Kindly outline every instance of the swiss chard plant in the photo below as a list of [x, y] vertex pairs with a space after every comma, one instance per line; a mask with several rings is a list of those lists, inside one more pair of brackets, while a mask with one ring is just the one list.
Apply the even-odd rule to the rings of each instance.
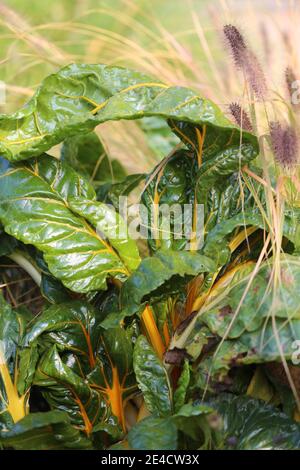
[[[299, 369], [293, 360], [300, 335], [300, 260], [299, 206], [289, 197], [280, 207], [281, 218], [280, 235], [270, 220], [270, 208], [279, 204], [272, 182], [267, 193], [264, 171], [258, 160], [259, 144], [255, 135], [227, 119], [218, 106], [187, 88], [167, 85], [141, 73], [118, 67], [100, 65], [72, 64], [47, 77], [27, 104], [13, 115], [0, 115], [0, 251], [2, 271], [6, 275], [0, 300], [0, 447], [19, 449], [225, 449], [298, 448], [300, 444], [299, 407]], [[164, 138], [176, 142], [172, 151], [148, 174], [127, 174], [123, 167], [109, 156], [95, 129], [102, 122], [121, 120], [151, 119], [163, 128]], [[11, 272], [16, 269], [30, 276], [44, 302], [35, 309], [14, 302]], [[125, 217], [121, 206], [133, 193], [138, 210]], [[61, 151], [60, 159], [48, 153], [59, 143]], [[133, 234], [139, 230], [143, 235], [139, 241]], [[184, 221], [183, 207], [190, 209]], [[177, 231], [186, 224], [190, 230]]]

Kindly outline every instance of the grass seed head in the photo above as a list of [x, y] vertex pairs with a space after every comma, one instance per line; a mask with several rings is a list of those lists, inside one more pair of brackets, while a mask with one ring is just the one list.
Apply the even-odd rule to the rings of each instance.
[[238, 126], [247, 131], [252, 132], [253, 128], [249, 117], [245, 110], [244, 111], [238, 103], [231, 103], [229, 106], [229, 110], [235, 121]]
[[298, 141], [295, 129], [290, 126], [283, 127], [278, 121], [274, 121], [270, 123], [270, 133], [272, 149], [276, 160], [280, 165], [286, 168], [290, 168], [294, 167], [297, 163], [298, 159]]

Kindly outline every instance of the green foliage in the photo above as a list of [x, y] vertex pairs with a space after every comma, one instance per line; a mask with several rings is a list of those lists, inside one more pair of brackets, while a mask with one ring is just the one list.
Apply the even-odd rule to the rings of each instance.
[[92, 132], [84, 135], [80, 134], [71, 138], [64, 140], [61, 153], [61, 160], [69, 165], [79, 173], [90, 181], [96, 188], [105, 183], [115, 182], [123, 179], [126, 175], [125, 171], [117, 160], [110, 161], [110, 160], [99, 138], [96, 133]]
[[153, 414], [160, 417], [171, 415], [173, 407], [172, 400], [172, 394], [167, 371], [149, 344], [144, 336], [140, 336], [137, 340], [134, 351], [134, 369], [139, 387], [143, 394], [147, 408]]
[[[208, 124], [207, 140], [212, 146], [217, 132], [223, 137], [218, 139], [217, 149], [221, 149], [229, 142], [235, 144], [235, 156], [239, 154], [240, 131], [226, 118], [215, 104], [198, 96], [191, 90], [181, 87], [170, 87], [143, 74], [119, 67], [111, 67], [103, 65], [73, 64], [47, 77], [32, 99], [17, 113], [11, 116], [2, 116], [0, 120], [1, 155], [9, 160], [21, 160], [40, 155], [56, 144], [79, 133], [85, 134], [91, 131], [96, 125], [109, 120], [130, 119], [155, 116], [176, 121], [186, 121], [190, 124], [182, 124], [180, 133], [193, 133], [194, 125]], [[245, 143], [241, 151], [247, 154], [257, 151], [255, 138], [245, 132]]]
[[160, 250], [153, 256], [144, 259], [135, 271], [125, 282], [121, 291], [121, 303], [127, 310], [128, 314], [132, 314], [138, 311], [143, 303], [147, 302], [150, 298], [154, 300], [163, 298], [177, 292], [193, 277], [200, 273], [213, 271], [215, 267], [214, 262], [210, 259], [195, 252], [176, 252], [169, 250]]
[[[295, 353], [294, 343], [300, 336], [299, 209], [286, 203], [281, 209], [282, 243], [277, 251], [278, 235], [269, 220], [270, 209], [261, 170], [253, 165], [259, 150], [256, 137], [232, 124], [216, 105], [186, 88], [169, 86], [141, 73], [119, 67], [73, 64], [46, 78], [27, 105], [11, 116], [0, 115], [0, 259], [19, 264], [37, 283], [45, 303], [34, 317], [29, 310], [11, 306], [7, 299], [17, 305], [9, 287], [19, 280], [3, 283], [5, 297], [0, 294], [0, 445], [5, 448], [26, 449], [233, 449], [300, 448], [299, 425], [294, 421], [299, 367], [291, 363]], [[141, 126], [155, 153], [166, 157], [148, 174], [127, 175], [120, 163], [111, 160], [94, 129], [99, 123], [123, 119], [141, 119]], [[178, 240], [176, 213], [167, 227], [159, 211], [149, 225], [147, 217], [158, 204], [167, 206], [190, 204], [193, 210], [189, 221], [195, 230], [199, 204], [203, 209], [203, 244], [191, 233]], [[119, 196], [130, 196], [143, 183], [140, 201], [147, 207], [142, 222], [149, 236], [154, 231], [159, 236], [147, 239], [148, 244], [131, 239], [129, 227], [119, 206]], [[286, 378], [271, 376], [272, 365], [281, 366], [281, 361], [297, 384], [293, 388]], [[63, 148], [59, 160], [45, 153], [60, 142]], [[254, 176], [252, 183], [242, 170], [246, 168]]]
[[128, 442], [131, 449], [140, 450], [171, 450], [177, 447], [177, 431], [175, 426], [170, 419], [163, 419], [153, 416], [151, 416], [143, 420], [130, 430], [128, 436]]
[[275, 408], [260, 401], [244, 396], [236, 397], [225, 394], [212, 401], [211, 404], [220, 414], [223, 420], [224, 445], [224, 449], [252, 450], [266, 450], [275, 449], [280, 450], [295, 449], [299, 448], [300, 442], [300, 426], [289, 419], [286, 415]]
[[0, 432], [0, 442], [4, 447], [13, 448], [17, 450], [48, 450], [71, 449], [90, 449], [91, 445], [90, 441], [83, 437], [78, 430], [71, 425], [68, 417], [65, 413], [57, 411], [52, 411], [43, 413], [33, 413], [25, 417], [14, 425], [7, 431]]

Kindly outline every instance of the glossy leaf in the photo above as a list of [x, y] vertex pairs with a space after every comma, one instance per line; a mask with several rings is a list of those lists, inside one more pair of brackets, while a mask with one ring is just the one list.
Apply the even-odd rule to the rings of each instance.
[[95, 351], [97, 347], [99, 339], [99, 325], [97, 325], [97, 318], [96, 313], [93, 307], [87, 303], [82, 301], [72, 301], [51, 306], [43, 311], [31, 324], [29, 329], [23, 341], [24, 346], [29, 346], [39, 339], [40, 344], [55, 345], [62, 351], [71, 351], [80, 357], [82, 362], [89, 364], [91, 368], [95, 366]]
[[[13, 310], [5, 301], [0, 291], [0, 428], [6, 428], [12, 424], [21, 420], [28, 412], [28, 402], [30, 389], [37, 357], [30, 348], [25, 362], [21, 357], [21, 363], [20, 362], [20, 354], [19, 347], [24, 331], [26, 323], [26, 316]], [[23, 370], [19, 370], [21, 364]]]
[[133, 342], [135, 339], [135, 333], [131, 328], [125, 329], [119, 327], [113, 328], [107, 331], [102, 331], [99, 341], [97, 356], [98, 360], [96, 366], [87, 377], [92, 387], [101, 392], [103, 397], [112, 413], [117, 419], [120, 426], [123, 431], [125, 430], [125, 416], [124, 412], [126, 400], [136, 393], [137, 389], [136, 380], [133, 369]]
[[85, 198], [93, 199], [95, 194], [92, 188], [78, 175], [71, 168], [47, 155], [37, 161], [31, 159], [26, 165], [12, 166], [4, 173], [0, 174], [0, 219], [4, 226], [6, 232], [26, 244], [31, 244], [43, 252], [45, 260], [53, 276], [62, 281], [65, 286], [77, 292], [85, 292], [101, 289], [105, 289], [107, 276], [123, 277], [127, 272], [122, 262], [112, 247], [93, 230], [82, 217], [76, 216], [70, 209], [67, 202], [68, 198], [81, 196]]
[[174, 394], [174, 409], [175, 413], [179, 411], [182, 406], [184, 405], [188, 388], [190, 380], [190, 368], [189, 363], [186, 359], [184, 363], [183, 369], [179, 378], [178, 382], [177, 387]]
[[[236, 171], [232, 175], [229, 165], [228, 175], [223, 175], [221, 171], [220, 174], [216, 173], [215, 178], [212, 178], [210, 183], [206, 182], [205, 172], [203, 175], [203, 182], [200, 174], [196, 184], [197, 198], [198, 202], [204, 204], [205, 216], [205, 230], [209, 237], [211, 230], [219, 224], [240, 214], [251, 214], [253, 217], [256, 213], [260, 213], [255, 199], [252, 193], [255, 193], [258, 200], [260, 200], [262, 207], [264, 207], [264, 203], [263, 186], [251, 181], [252, 191], [249, 190], [243, 179], [238, 171], [240, 167], [236, 167]], [[252, 170], [259, 175], [260, 173], [257, 168]]]
[[154, 256], [144, 259], [134, 273], [124, 282], [121, 292], [121, 303], [126, 309], [126, 314], [129, 315], [138, 311], [141, 307], [141, 305], [149, 300], [158, 299], [175, 293], [179, 290], [187, 283], [189, 279], [201, 273], [214, 271], [215, 265], [211, 259], [194, 252], [182, 251], [184, 252], [178, 252], [170, 250], [159, 250]]
[[99, 392], [91, 387], [85, 378], [75, 373], [72, 369], [75, 358], [69, 355], [70, 366], [64, 363], [58, 353], [57, 347], [53, 346], [43, 355], [38, 365], [35, 375], [34, 384], [40, 388], [46, 400], [52, 409], [67, 412], [71, 420], [72, 424], [77, 426], [80, 430], [85, 432], [87, 436], [91, 435], [94, 425], [103, 420], [107, 417], [107, 409], [103, 398]]
[[[180, 150], [159, 164], [154, 169], [149, 175], [141, 199], [147, 210], [147, 214], [141, 214], [145, 232], [148, 233], [148, 244], [153, 251], [160, 249], [170, 249], [178, 250], [184, 248], [189, 238], [189, 234], [184, 233], [182, 207], [186, 204], [193, 204], [195, 198], [193, 183], [197, 169], [196, 161], [191, 153], [184, 150]], [[192, 213], [187, 215], [187, 210], [184, 216], [184, 223], [187, 227], [191, 225]], [[167, 217], [164, 217], [164, 212], [168, 207], [172, 217], [170, 223]], [[176, 212], [176, 208], [181, 209]]]
[[128, 434], [128, 442], [131, 448], [135, 450], [173, 450], [177, 449], [177, 429], [170, 419], [164, 419], [152, 416], [141, 421], [130, 430]]
[[[88, 433], [94, 432], [94, 426], [98, 425], [104, 427], [107, 423], [106, 418], [110, 411], [117, 417], [122, 428], [125, 429], [124, 406], [125, 402], [136, 390], [136, 382], [133, 371], [132, 362], [132, 342], [134, 338], [134, 332], [130, 328], [126, 330], [119, 327], [105, 332], [100, 328], [101, 314], [85, 301], [74, 301], [63, 304], [51, 306], [38, 316], [30, 328], [24, 340], [24, 345], [28, 346], [38, 341], [40, 349], [44, 352], [35, 379], [36, 383], [43, 388], [44, 395], [51, 406], [68, 412], [76, 424], [83, 421], [85, 428]], [[50, 347], [52, 352], [48, 353]]]
[[93, 132], [81, 135], [79, 134], [65, 140], [62, 147], [61, 154], [61, 160], [67, 163], [80, 174], [89, 180], [96, 187], [106, 182], [113, 182], [118, 181], [125, 177], [126, 173], [119, 162], [115, 160], [110, 161], [108, 156], [100, 139], [96, 133]]
[[130, 238], [126, 224], [118, 213], [111, 207], [100, 202], [92, 201], [79, 198], [73, 198], [69, 200], [69, 206], [73, 212], [83, 217], [102, 233], [108, 239], [110, 244], [117, 252], [126, 267], [130, 272], [137, 268], [141, 261], [136, 242]]
[[244, 396], [234, 396], [225, 394], [210, 402], [210, 405], [217, 409], [223, 419], [223, 430], [224, 448], [229, 449], [244, 450], [299, 449], [300, 443], [300, 426], [291, 420], [283, 413], [277, 409], [260, 401]]
[[[192, 126], [181, 127], [180, 136], [194, 130], [194, 125], [207, 125], [205, 141], [209, 147], [225, 149], [226, 145], [240, 144], [240, 130], [224, 117], [219, 108], [211, 102], [202, 98], [188, 88], [168, 86], [141, 73], [118, 67], [111, 67], [102, 65], [72, 64], [47, 77], [28, 104], [12, 116], [2, 116], [0, 120], [0, 154], [10, 160], [20, 160], [39, 155], [65, 139], [79, 133], [88, 133], [98, 124], [109, 120], [128, 119], [136, 119], [144, 117], [157, 116], [174, 121], [188, 121]], [[251, 148], [257, 145], [255, 138], [244, 132], [244, 143]]]
[[69, 292], [64, 287], [61, 282], [54, 277], [53, 276], [42, 273], [42, 279], [40, 287], [42, 296], [46, 298], [48, 302], [53, 303], [60, 303], [65, 302], [70, 299]]
[[71, 426], [69, 418], [67, 414], [59, 411], [52, 411], [43, 413], [32, 413], [24, 418], [13, 426], [8, 430], [0, 432], [0, 444], [5, 448], [13, 448], [17, 450], [47, 450], [70, 449], [88, 449], [92, 447], [91, 442], [83, 436], [80, 433], [75, 427]]
[[162, 363], [153, 350], [144, 336], [140, 336], [137, 340], [134, 350], [134, 369], [139, 387], [142, 392], [148, 410], [155, 415], [159, 417], [165, 417], [171, 415], [173, 407], [172, 400], [172, 394], [167, 372]]
[[126, 178], [119, 182], [114, 184], [110, 183], [104, 184], [100, 186], [97, 191], [97, 199], [102, 202], [111, 203], [118, 211], [120, 208], [120, 198], [129, 196], [130, 193], [145, 179], [146, 175], [138, 173], [139, 174], [135, 174], [129, 175]]

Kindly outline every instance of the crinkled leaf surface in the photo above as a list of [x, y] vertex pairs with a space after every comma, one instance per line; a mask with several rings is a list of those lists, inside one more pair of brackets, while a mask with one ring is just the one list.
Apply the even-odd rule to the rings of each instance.
[[108, 156], [98, 136], [95, 132], [89, 132], [91, 133], [81, 135], [81, 134], [66, 139], [63, 144], [61, 152], [61, 160], [67, 163], [80, 174], [84, 176], [96, 187], [106, 182], [118, 181], [127, 175], [119, 162], [115, 160], [110, 161]]
[[299, 263], [297, 257], [285, 254], [280, 261], [280, 270], [281, 282], [275, 289], [272, 280], [272, 270], [275, 268], [271, 259], [261, 264], [253, 278], [254, 263], [241, 264], [233, 274], [212, 289], [198, 315], [194, 320], [184, 338], [184, 346], [194, 360], [198, 358], [203, 350], [203, 346], [209, 341], [214, 353], [199, 364], [199, 374], [203, 375], [205, 370], [212, 376], [220, 374], [227, 374], [230, 368], [241, 365], [281, 361], [283, 355], [288, 362], [295, 352], [294, 348], [300, 333], [298, 280], [299, 274]]
[[[98, 124], [110, 120], [129, 119], [156, 116], [171, 120], [171, 127], [181, 136], [191, 132], [197, 136], [196, 149], [199, 153], [199, 134], [195, 129], [195, 125], [206, 125], [205, 140], [207, 148], [207, 158], [221, 150], [234, 147], [233, 153], [239, 155], [240, 130], [224, 117], [219, 108], [210, 101], [204, 99], [191, 90], [183, 87], [168, 86], [141, 73], [119, 67], [102, 65], [72, 64], [47, 77], [31, 100], [21, 109], [13, 115], [0, 117], [0, 154], [10, 160], [20, 160], [39, 155], [61, 141], [79, 133], [88, 133]], [[243, 151], [252, 152], [257, 145], [256, 139], [248, 133], [244, 133]], [[175, 121], [185, 121], [191, 124], [182, 124], [179, 133]]]
[[97, 316], [93, 307], [87, 303], [82, 301], [70, 301], [65, 303], [54, 305], [46, 309], [32, 322], [28, 331], [24, 338], [23, 343], [25, 347], [30, 346], [34, 341], [39, 340], [41, 346], [50, 344], [55, 345], [62, 351], [71, 351], [81, 357], [82, 363], [88, 363], [92, 368], [95, 364], [95, 351], [97, 347], [99, 339], [99, 326], [97, 323]]
[[137, 340], [134, 350], [134, 369], [139, 387], [141, 389], [147, 407], [150, 412], [157, 416], [162, 417], [171, 416], [173, 407], [172, 398], [172, 394], [167, 372], [160, 359], [156, 355], [154, 351], [144, 336], [140, 336]]
[[65, 359], [65, 363], [59, 354], [56, 346], [53, 346], [44, 353], [38, 365], [35, 375], [34, 382], [42, 391], [44, 397], [52, 409], [66, 412], [69, 416], [73, 425], [76, 425], [80, 430], [85, 432], [87, 436], [91, 435], [94, 425], [100, 421], [104, 421], [107, 417], [107, 408], [104, 400], [100, 392], [91, 387], [85, 377], [73, 369], [78, 367], [76, 359], [73, 355], [68, 355]]
[[[187, 228], [194, 226], [195, 230], [202, 230], [204, 226], [203, 240], [216, 225], [241, 213], [247, 215], [251, 209], [250, 217], [258, 212], [252, 192], [248, 189], [239, 172], [241, 165], [239, 158], [235, 155], [230, 159], [225, 152], [221, 156], [203, 163], [199, 169], [196, 157], [191, 151], [180, 150], [164, 160], [149, 174], [146, 186], [142, 196], [142, 201], [147, 209], [147, 214], [143, 214], [142, 220], [149, 233], [148, 242], [152, 250], [163, 248], [182, 249], [191, 238], [193, 232]], [[254, 186], [257, 198], [262, 199], [262, 188]], [[244, 157], [243, 164], [249, 163], [254, 157], [252, 153]], [[162, 214], [167, 214], [167, 207], [172, 215], [171, 222]], [[185, 204], [191, 205], [185, 207], [184, 218], [184, 226], [182, 226], [183, 217], [182, 210]], [[161, 205], [158, 211], [157, 204]], [[188, 207], [193, 209], [188, 212]]]
[[92, 387], [101, 392], [103, 397], [114, 416], [116, 416], [123, 431], [125, 430], [125, 421], [124, 412], [125, 400], [137, 391], [137, 387], [136, 380], [133, 369], [133, 342], [135, 339], [134, 331], [129, 328], [126, 330], [119, 327], [117, 328], [112, 328], [107, 331], [102, 331], [99, 342], [97, 353], [97, 363], [95, 367], [88, 376], [88, 380]]
[[103, 203], [79, 198], [71, 198], [69, 201], [69, 206], [73, 212], [83, 217], [101, 232], [109, 241], [112, 246], [118, 253], [125, 266], [131, 271], [135, 270], [141, 262], [136, 242], [129, 236], [127, 226], [119, 214], [111, 207]]
[[25, 330], [26, 320], [25, 316], [20, 313], [13, 310], [5, 301], [0, 291], [0, 429], [8, 426], [19, 421], [25, 416], [28, 411], [28, 404], [29, 392], [34, 372], [37, 357], [33, 350], [29, 349], [26, 359], [20, 356], [19, 345]]
[[76, 449], [88, 449], [92, 447], [91, 442], [80, 434], [78, 430], [70, 424], [70, 420], [67, 414], [59, 411], [44, 412], [32, 413], [24, 418], [13, 426], [7, 431], [0, 432], [0, 444], [4, 447], [13, 448], [16, 450], [41, 450]]
[[52, 274], [61, 281], [68, 288], [77, 292], [85, 292], [101, 289], [105, 289], [107, 276], [117, 277], [124, 276], [127, 272], [121, 259], [108, 242], [102, 239], [98, 233], [81, 217], [74, 214], [69, 208], [67, 199], [73, 197], [81, 197], [93, 200], [95, 196], [94, 190], [86, 181], [67, 165], [49, 156], [45, 155], [38, 160], [31, 160], [27, 163], [9, 167], [6, 171], [0, 174], [0, 219], [7, 233], [27, 244], [32, 244], [42, 252]]
[[[241, 228], [241, 232], [244, 231], [247, 226], [257, 227], [268, 232], [270, 229], [259, 212], [252, 210], [236, 214], [231, 218], [220, 221], [207, 235], [203, 249], [203, 253], [209, 256], [215, 256], [219, 265], [222, 265], [226, 263], [230, 254], [229, 245], [230, 238], [227, 237], [236, 229]], [[299, 214], [296, 212], [291, 213], [287, 209], [285, 216], [283, 226], [283, 235], [293, 243], [296, 247], [300, 244], [299, 223]]]
[[128, 442], [131, 448], [137, 450], [177, 450], [177, 430], [171, 419], [164, 419], [152, 416], [150, 416], [142, 420], [131, 429], [128, 434]]
[[229, 326], [228, 339], [240, 337], [243, 332], [252, 332], [261, 328], [265, 322], [273, 316], [276, 320], [283, 319], [289, 324], [300, 320], [299, 306], [300, 302], [298, 288], [300, 272], [299, 260], [295, 257], [286, 255], [280, 261], [281, 277], [281, 282], [274, 292], [272, 285], [272, 270], [274, 266], [272, 262], [266, 261], [259, 268], [253, 278], [254, 265], [242, 267], [236, 273], [229, 284], [211, 300], [208, 298], [207, 303], [203, 308], [201, 315], [201, 320], [206, 323], [213, 332], [223, 337]]
[[179, 411], [182, 406], [184, 405], [188, 388], [190, 380], [190, 370], [189, 361], [185, 360], [181, 374], [178, 381], [177, 387], [174, 394], [174, 409], [175, 413]]
[[210, 405], [219, 412], [223, 419], [224, 447], [228, 449], [246, 450], [295, 449], [299, 449], [300, 445], [300, 428], [299, 424], [292, 421], [286, 415], [270, 405], [258, 400], [244, 396], [236, 396], [225, 394], [210, 401]]
[[183, 251], [179, 252], [171, 250], [159, 250], [154, 256], [143, 259], [136, 271], [127, 279], [123, 285], [121, 292], [121, 304], [125, 306], [126, 310], [126, 314], [130, 315], [138, 311], [141, 305], [149, 299], [158, 299], [176, 292], [182, 288], [190, 278], [195, 276], [201, 273], [215, 271], [215, 265], [213, 260], [194, 252]]
[[[191, 153], [184, 150], [180, 150], [170, 157], [161, 162], [148, 176], [146, 186], [141, 199], [147, 209], [147, 213], [141, 213], [143, 229], [148, 235], [148, 243], [152, 250], [163, 249], [169, 248], [178, 250], [184, 248], [189, 238], [189, 233], [184, 233], [182, 207], [186, 204], [193, 204], [195, 199], [194, 190], [194, 180], [197, 169], [196, 162]], [[184, 215], [184, 223], [186, 227], [191, 226], [193, 214], [186, 211]], [[166, 211], [168, 208], [172, 217], [170, 223], [167, 217], [163, 217], [164, 214], [169, 215]], [[157, 210], [159, 205], [160, 212]]]
[[[205, 216], [205, 230], [209, 236], [210, 231], [216, 226], [221, 223], [236, 216], [240, 213], [247, 214], [251, 211], [252, 216], [260, 212], [253, 196], [253, 192], [257, 193], [255, 197], [261, 201], [262, 206], [264, 206], [264, 200], [262, 186], [255, 182], [251, 182], [252, 188], [252, 193], [248, 188], [237, 167], [235, 172], [231, 173], [229, 164], [228, 175], [220, 173], [215, 175], [209, 185], [203, 172], [203, 177], [199, 170], [196, 181], [197, 202], [204, 204]], [[259, 173], [256, 168], [252, 171]], [[224, 163], [228, 161], [225, 158]]]
[[121, 426], [125, 427], [123, 408], [123, 401], [136, 391], [136, 383], [132, 363], [132, 345], [134, 332], [130, 329], [116, 328], [104, 332], [100, 327], [101, 314], [85, 301], [74, 301], [58, 305], [51, 306], [38, 316], [28, 331], [24, 339], [24, 345], [29, 346], [38, 340], [40, 350], [44, 352], [35, 377], [35, 383], [42, 388], [44, 396], [53, 408], [66, 411], [71, 417], [73, 423], [80, 426], [89, 434], [93, 431], [95, 426], [102, 427], [107, 424], [111, 412], [118, 418]]

